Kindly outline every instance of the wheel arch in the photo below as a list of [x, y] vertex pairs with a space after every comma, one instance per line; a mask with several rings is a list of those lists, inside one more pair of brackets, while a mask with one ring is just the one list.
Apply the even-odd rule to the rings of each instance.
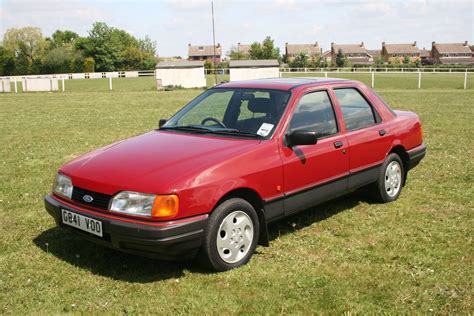
[[402, 161], [403, 166], [404, 176], [403, 186], [405, 185], [408, 173], [409, 163], [409, 157], [405, 148], [401, 145], [396, 145], [390, 150], [388, 154], [394, 153], [398, 155]]
[[228, 192], [220, 198], [214, 206], [213, 211], [218, 207], [222, 202], [231, 198], [240, 198], [245, 200], [250, 203], [255, 210], [257, 214], [259, 221], [259, 239], [258, 244], [264, 246], [269, 246], [269, 239], [266, 220], [265, 215], [263, 199], [260, 196], [255, 190], [245, 187], [239, 187], [241, 188], [236, 188]]

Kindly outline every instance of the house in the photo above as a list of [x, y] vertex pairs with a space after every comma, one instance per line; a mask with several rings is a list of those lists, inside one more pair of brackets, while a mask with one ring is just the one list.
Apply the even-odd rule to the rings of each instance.
[[424, 48], [422, 49], [420, 49], [420, 57], [421, 61], [425, 61], [431, 58], [431, 51]]
[[251, 44], [241, 44], [240, 41], [237, 45], [237, 51], [243, 55], [243, 56], [248, 57], [250, 54]]
[[324, 60], [329, 63], [332, 61], [332, 55], [330, 50], [326, 51], [321, 54], [321, 59]]
[[341, 49], [342, 53], [346, 58], [349, 63], [354, 64], [373, 64], [373, 58], [369, 54], [362, 41], [360, 44], [339, 44], [331, 43], [331, 51], [332, 61], [336, 61], [336, 56]]
[[442, 64], [474, 64], [474, 58], [470, 47], [467, 41], [463, 43], [440, 43], [432, 42], [432, 56], [437, 63]]
[[221, 61], [222, 49], [221, 45], [219, 44], [218, 44], [214, 47], [213, 45], [195, 46], [188, 44], [188, 59], [192, 61], [202, 61], [209, 60], [214, 62], [218, 62]]
[[380, 57], [382, 52], [380, 51], [382, 50], [374, 49], [368, 49], [367, 51], [370, 56], [375, 60], [375, 59]]
[[320, 56], [321, 54], [321, 50], [318, 44], [318, 42], [316, 42], [312, 44], [291, 44], [285, 43], [285, 52], [288, 62], [292, 60], [301, 53], [305, 53], [310, 59], [314, 59]]
[[279, 62], [275, 59], [270, 60], [231, 60], [229, 64], [230, 71], [230, 81], [249, 80], [253, 79], [270, 78], [279, 78]]
[[390, 61], [396, 59], [402, 60], [408, 57], [412, 62], [420, 59], [420, 50], [417, 46], [417, 41], [407, 44], [388, 44], [382, 41], [382, 55], [385, 61]]

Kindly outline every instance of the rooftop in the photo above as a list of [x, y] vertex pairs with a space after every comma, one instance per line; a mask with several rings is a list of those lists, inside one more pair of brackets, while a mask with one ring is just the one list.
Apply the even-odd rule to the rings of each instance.
[[215, 45], [215, 55], [214, 54], [214, 49], [213, 45], [194, 45], [188, 44], [188, 56], [216, 56], [220, 56], [222, 52], [220, 44]]
[[383, 41], [382, 45], [385, 49], [388, 55], [389, 54], [412, 54], [417, 53], [420, 51], [416, 44], [416, 42], [412, 43], [404, 44], [387, 44]]
[[157, 69], [176, 68], [193, 68], [204, 67], [204, 61], [191, 61], [181, 60], [177, 60], [175, 61], [164, 61], [159, 63], [156, 67]]
[[363, 42], [359, 44], [339, 44], [331, 43], [331, 47], [336, 55], [340, 48], [341, 49], [343, 54], [356, 54], [367, 53], [367, 49], [365, 47]]
[[435, 47], [437, 51], [442, 54], [445, 53], [471, 53], [471, 50], [469, 46], [467, 41], [463, 43], [439, 43], [433, 42], [432, 45], [434, 49]]
[[300, 78], [276, 78], [260, 79], [241, 81], [237, 81], [225, 83], [221, 84], [216, 87], [221, 88], [250, 88], [271, 89], [286, 90], [290, 90], [297, 87], [302, 85], [319, 84], [333, 83], [344, 82], [354, 82], [348, 79], [334, 78], [316, 78], [312, 77], [310, 78], [302, 77]]
[[279, 65], [278, 60], [274, 59], [268, 59], [266, 60], [231, 60], [229, 64], [230, 69], [231, 68], [239, 68], [258, 67], [279, 67]]
[[317, 42], [316, 43], [310, 44], [290, 44], [286, 43], [285, 46], [287, 55], [296, 55], [300, 53], [305, 53], [310, 56], [316, 55], [320, 54], [320, 48]]

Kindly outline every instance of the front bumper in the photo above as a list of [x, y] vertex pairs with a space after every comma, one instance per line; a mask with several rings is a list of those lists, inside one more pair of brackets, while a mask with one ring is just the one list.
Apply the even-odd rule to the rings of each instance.
[[426, 145], [422, 144], [412, 149], [407, 151], [408, 157], [408, 168], [409, 170], [413, 168], [419, 164], [421, 160], [425, 157], [426, 153]]
[[[186, 219], [167, 222], [148, 222], [144, 221], [123, 219], [115, 216], [102, 215], [97, 212], [89, 211], [83, 208], [62, 201], [50, 195], [44, 197], [45, 207], [48, 212], [55, 220], [58, 226], [69, 230], [92, 242], [125, 252], [148, 257], [170, 260], [188, 259], [195, 256], [201, 245], [205, 227], [208, 220], [208, 215], [202, 215]], [[102, 223], [103, 237], [99, 237], [67, 225], [63, 224], [61, 218], [61, 208], [101, 221]]]

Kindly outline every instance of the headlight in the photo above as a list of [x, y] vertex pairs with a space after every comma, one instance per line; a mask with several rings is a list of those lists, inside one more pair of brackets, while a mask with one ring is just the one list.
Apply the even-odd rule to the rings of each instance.
[[124, 213], [130, 215], [150, 217], [167, 217], [176, 215], [178, 213], [179, 205], [179, 198], [175, 195], [157, 195], [140, 193], [127, 191], [123, 191], [114, 196], [110, 205], [110, 210], [114, 212]]
[[56, 176], [56, 177], [54, 182], [52, 191], [57, 194], [66, 198], [71, 199], [73, 188], [72, 182], [70, 178], [66, 176], [59, 173]]

